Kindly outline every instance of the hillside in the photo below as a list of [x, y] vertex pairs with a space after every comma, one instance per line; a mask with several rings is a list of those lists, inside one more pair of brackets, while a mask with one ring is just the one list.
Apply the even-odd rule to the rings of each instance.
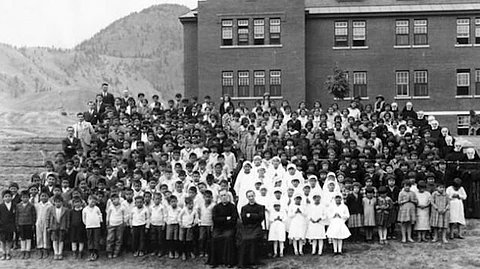
[[134, 93], [143, 92], [148, 96], [159, 94], [163, 100], [170, 98], [177, 92], [183, 92], [183, 32], [178, 17], [189, 9], [180, 5], [165, 4], [150, 7], [140, 12], [131, 14], [114, 22], [88, 40], [84, 41], [72, 50], [65, 50], [49, 48], [17, 48], [7, 45], [0, 45], [0, 110], [29, 111], [64, 111], [73, 112], [85, 109], [85, 105], [99, 90], [100, 84], [105, 81], [111, 83], [111, 92], [120, 93], [126, 88]]

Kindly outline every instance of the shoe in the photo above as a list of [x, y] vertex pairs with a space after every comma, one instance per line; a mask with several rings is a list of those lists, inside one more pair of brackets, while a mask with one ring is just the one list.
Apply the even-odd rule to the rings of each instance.
[[118, 258], [118, 254], [114, 253], [112, 256], [112, 258]]
[[90, 261], [94, 261], [94, 258], [93, 253], [91, 253], [88, 260]]
[[93, 261], [96, 261], [98, 258], [98, 254], [94, 253], [93, 256]]
[[158, 252], [157, 255], [157, 257], [162, 257], [163, 255], [163, 253], [162, 252]]
[[141, 250], [138, 254], [139, 258], [140, 257], [144, 256], [144, 254]]
[[61, 254], [58, 255], [58, 260], [63, 260], [63, 255]]
[[460, 239], [464, 239], [464, 237], [460, 235], [458, 235], [457, 238]]
[[195, 259], [196, 257], [194, 253], [192, 253], [194, 252], [190, 253], [190, 257], [191, 259]]
[[318, 256], [322, 256], [322, 252], [318, 252], [317, 256], [318, 254]]
[[57, 254], [54, 254], [53, 256], [53, 260], [57, 260]]
[[112, 259], [113, 257], [114, 256], [110, 253], [108, 253], [107, 257], [108, 259]]
[[134, 257], [138, 257], [139, 254], [136, 250], [133, 254]]
[[277, 258], [278, 256], [278, 254], [274, 253], [272, 256], [272, 258]]
[[173, 253], [171, 252], [170, 251], [169, 256], [170, 259], [174, 259], [175, 258]]
[[177, 252], [175, 252], [174, 258], [177, 259], [180, 257], [179, 253]]
[[448, 240], [446, 238], [441, 241], [444, 243], [448, 243]]
[[0, 259], [1, 260], [6, 260], [7, 255], [5, 253]]
[[11, 258], [12, 258], [10, 254], [7, 254], [6, 256], [6, 260], [11, 260]]
[[186, 255], [184, 252], [182, 255], [182, 260], [185, 261], [186, 259]]

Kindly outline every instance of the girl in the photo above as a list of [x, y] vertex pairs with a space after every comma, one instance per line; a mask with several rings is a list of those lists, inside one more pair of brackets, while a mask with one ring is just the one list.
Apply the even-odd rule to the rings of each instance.
[[273, 242], [273, 253], [274, 251], [273, 257], [277, 257], [279, 254], [279, 257], [283, 257], [284, 253], [283, 254], [284, 248], [284, 244], [286, 237], [286, 229], [285, 222], [287, 218], [286, 214], [285, 209], [282, 208], [281, 203], [277, 201], [278, 202], [274, 202], [273, 209], [275, 209], [271, 212], [269, 220], [270, 222], [270, 228], [268, 236], [268, 241]]
[[434, 231], [434, 237], [432, 242], [438, 242], [438, 236], [440, 231], [442, 235], [442, 241], [447, 244], [446, 232], [447, 234], [448, 225], [450, 218], [450, 209], [449, 211], [450, 205], [449, 196], [445, 192], [445, 185], [443, 182], [439, 182], [437, 187], [437, 191], [433, 192], [431, 199], [432, 211], [430, 219], [430, 223]]
[[53, 260], [63, 260], [63, 248], [64, 244], [65, 234], [68, 230], [69, 226], [69, 213], [68, 209], [63, 206], [64, 201], [61, 195], [56, 195], [53, 199], [54, 207], [49, 208], [47, 214], [47, 228], [50, 232], [52, 243], [53, 241], [54, 256]]
[[361, 184], [356, 181], [353, 185], [353, 192], [347, 195], [346, 204], [348, 208], [351, 215], [348, 221], [348, 227], [353, 233], [353, 240], [358, 240], [360, 235], [360, 229], [364, 226], [363, 204], [363, 200], [360, 194]]
[[410, 242], [414, 242], [411, 236], [411, 232], [412, 232], [411, 228], [412, 224], [416, 222], [416, 206], [418, 202], [416, 195], [413, 191], [410, 190], [411, 182], [406, 179], [403, 184], [404, 188], [399, 194], [398, 203], [400, 207], [398, 214], [398, 220], [401, 224], [402, 243]]
[[70, 214], [70, 225], [71, 233], [70, 231], [71, 248], [74, 253], [76, 259], [83, 256], [84, 243], [86, 240], [85, 225], [82, 219], [82, 211], [84, 207], [83, 202], [80, 198], [81, 197], [77, 197], [72, 200], [73, 205]]
[[455, 178], [453, 182], [453, 186], [449, 186], [446, 191], [447, 194], [450, 199], [450, 232], [450, 239], [454, 239], [454, 228], [456, 225], [457, 233], [457, 238], [462, 239], [461, 230], [461, 226], [466, 224], [464, 213], [464, 209], [463, 200], [466, 200], [467, 195], [464, 189], [461, 185], [462, 182], [460, 178]]
[[36, 230], [36, 245], [39, 252], [39, 259], [48, 258], [49, 236], [47, 229], [47, 215], [48, 209], [53, 206], [49, 201], [48, 203], [49, 197], [46, 192], [42, 192], [39, 197], [39, 203], [35, 203], [36, 215], [35, 232]]
[[334, 255], [342, 255], [343, 240], [347, 238], [351, 235], [349, 230], [345, 223], [348, 219], [350, 215], [347, 206], [343, 204], [342, 197], [341, 193], [335, 196], [335, 204], [330, 206], [328, 216], [331, 221], [326, 233], [327, 237], [333, 239], [333, 245]]
[[323, 221], [326, 215], [325, 208], [320, 202], [322, 197], [317, 193], [313, 195], [313, 204], [309, 205], [307, 217], [308, 219], [308, 223], [307, 228], [306, 237], [310, 242], [312, 246], [312, 255], [315, 255], [317, 250], [317, 244], [318, 246], [318, 255], [322, 255], [323, 245], [323, 241], [326, 237], [325, 232], [325, 227]]
[[366, 241], [372, 241], [373, 239], [373, 230], [375, 226], [375, 205], [377, 201], [374, 197], [374, 189], [370, 187], [367, 187], [365, 191], [365, 195], [367, 196], [362, 199], [362, 200], [364, 216], [364, 225], [366, 236]]
[[249, 161], [252, 161], [255, 153], [255, 148], [257, 141], [258, 136], [255, 131], [256, 131], [255, 126], [253, 125], [249, 125], [247, 129], [248, 133], [242, 138], [242, 141], [241, 150], [244, 155], [245, 159]]
[[36, 218], [36, 214], [35, 207], [29, 201], [30, 196], [28, 190], [21, 191], [21, 203], [18, 204], [16, 208], [16, 224], [18, 228], [18, 235], [20, 239], [20, 242], [22, 254], [22, 259], [26, 259], [30, 258], [31, 242], [33, 238], [33, 226], [35, 222]]
[[380, 244], [387, 244], [387, 228], [390, 224], [389, 214], [393, 206], [393, 202], [391, 198], [387, 196], [387, 190], [385, 186], [379, 186], [379, 196], [376, 203], [375, 207], [376, 213], [376, 223], [378, 227], [379, 240]]
[[291, 240], [293, 240], [294, 251], [295, 255], [303, 255], [303, 247], [305, 238], [306, 228], [306, 212], [305, 207], [302, 203], [302, 195], [296, 195], [294, 199], [294, 203], [289, 207], [288, 215], [290, 219], [289, 238]]
[[426, 191], [426, 184], [422, 179], [417, 185], [419, 190], [417, 194], [418, 203], [417, 208], [417, 221], [415, 225], [415, 229], [418, 233], [418, 241], [420, 242], [424, 241], [425, 242], [427, 241], [426, 237], [426, 233], [430, 230], [430, 204], [431, 194]]

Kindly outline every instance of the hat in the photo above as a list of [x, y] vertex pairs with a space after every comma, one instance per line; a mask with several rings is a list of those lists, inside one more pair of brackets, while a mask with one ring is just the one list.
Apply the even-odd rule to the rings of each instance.
[[385, 100], [384, 96], [380, 94], [376, 96], [376, 99], [380, 99], [379, 98], [383, 100]]
[[275, 189], [273, 193], [278, 193], [278, 192], [282, 193], [282, 190], [278, 188], [276, 189]]
[[296, 169], [296, 165], [291, 163], [287, 165], [287, 170], [292, 169]]

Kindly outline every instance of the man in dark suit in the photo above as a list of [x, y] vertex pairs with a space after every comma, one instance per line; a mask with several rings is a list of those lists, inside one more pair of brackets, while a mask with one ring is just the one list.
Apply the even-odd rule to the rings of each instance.
[[112, 106], [114, 105], [114, 95], [108, 92], [108, 83], [103, 83], [102, 86], [102, 90], [101, 94], [103, 98], [103, 102]]
[[88, 111], [84, 112], [84, 119], [86, 122], [90, 122], [92, 125], [96, 125], [98, 123], [100, 116], [96, 109], [96, 106], [94, 102], [93, 101], [89, 101], [88, 103], [89, 109]]
[[82, 147], [80, 139], [74, 137], [74, 128], [70, 125], [67, 129], [67, 137], [62, 140], [62, 148], [64, 152], [67, 159], [71, 159], [76, 153], [77, 149]]

